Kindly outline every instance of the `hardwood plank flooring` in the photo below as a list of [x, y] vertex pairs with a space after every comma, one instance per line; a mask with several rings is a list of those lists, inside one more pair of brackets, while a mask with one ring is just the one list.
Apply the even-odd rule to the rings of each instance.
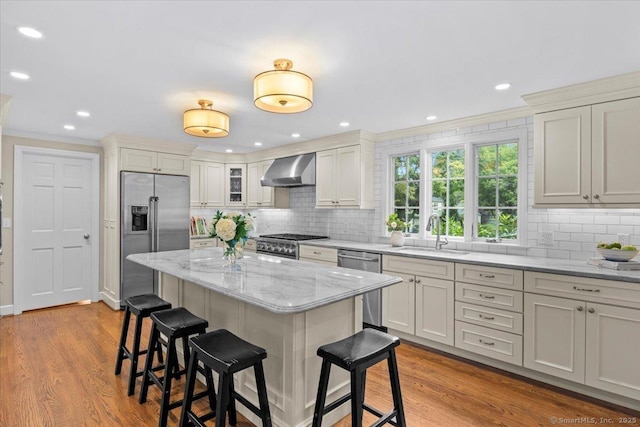
[[[122, 374], [116, 377], [113, 371], [123, 313], [114, 311], [101, 303], [81, 305], [73, 305], [33, 311], [0, 319], [0, 427], [81, 426], [157, 426], [160, 394], [155, 386], [150, 387], [148, 401], [142, 405], [138, 403], [139, 379], [135, 396], [126, 396], [129, 362], [125, 361]], [[573, 419], [580, 418], [613, 419], [612, 425], [640, 425], [640, 413], [598, 402], [513, 376], [494, 369], [478, 366], [404, 343], [397, 350], [403, 397], [408, 427], [435, 426], [552, 426], [551, 417]], [[389, 410], [392, 406], [386, 366], [382, 364], [369, 369], [367, 379], [366, 402], [382, 410]], [[177, 425], [180, 409], [170, 412], [169, 425]], [[636, 418], [635, 423], [619, 423], [618, 417]], [[177, 382], [173, 394], [180, 395], [183, 379]], [[350, 427], [350, 420], [346, 417], [335, 426]], [[238, 427], [247, 427], [253, 425], [240, 417]], [[375, 418], [366, 413], [364, 425], [370, 425]], [[143, 344], [148, 339], [148, 322], [143, 337]], [[197, 407], [206, 411], [206, 398]]]

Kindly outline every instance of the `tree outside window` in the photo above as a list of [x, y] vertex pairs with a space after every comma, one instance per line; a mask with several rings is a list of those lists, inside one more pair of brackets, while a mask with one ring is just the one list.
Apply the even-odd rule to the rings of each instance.
[[407, 232], [412, 233], [418, 233], [420, 224], [420, 177], [421, 173], [420, 168], [420, 158], [419, 154], [411, 154], [392, 158], [393, 164], [393, 175], [394, 211], [400, 218], [408, 223]]
[[518, 239], [518, 222], [517, 218], [518, 198], [518, 143], [503, 143], [501, 144], [480, 146], [476, 148], [477, 169], [477, 182], [478, 212], [477, 237], [495, 239]]
[[[441, 235], [460, 237], [464, 237], [464, 204], [465, 182], [465, 153], [463, 148], [431, 152], [432, 168], [432, 196], [431, 205], [433, 213], [438, 213], [441, 217]], [[438, 230], [432, 229], [432, 235], [436, 234]]]

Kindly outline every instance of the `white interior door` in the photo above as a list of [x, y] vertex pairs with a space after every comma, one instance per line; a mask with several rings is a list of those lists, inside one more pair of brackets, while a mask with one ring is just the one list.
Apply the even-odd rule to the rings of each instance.
[[16, 229], [15, 258], [16, 276], [14, 299], [16, 312], [92, 299], [97, 295], [97, 267], [93, 261], [97, 259], [98, 245], [96, 227], [98, 218], [93, 191], [97, 164], [95, 159], [74, 156], [72, 152], [50, 150], [45, 154], [40, 154], [27, 151], [16, 157]]

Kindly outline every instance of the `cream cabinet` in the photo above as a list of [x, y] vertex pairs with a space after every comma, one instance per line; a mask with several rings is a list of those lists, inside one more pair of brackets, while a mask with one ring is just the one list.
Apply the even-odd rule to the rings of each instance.
[[[525, 275], [524, 322], [524, 367], [635, 399], [640, 399], [640, 372], [638, 361], [640, 350], [640, 311], [637, 307], [640, 294], [636, 284], [541, 273], [529, 272]], [[543, 292], [546, 288], [555, 293], [570, 296], [570, 298], [532, 293]], [[619, 305], [606, 304], [602, 302], [612, 302]]]
[[541, 207], [558, 205], [580, 207], [605, 207], [615, 205], [640, 205], [640, 170], [637, 166], [637, 161], [640, 157], [640, 98], [626, 99], [536, 114], [534, 118], [534, 192], [535, 204]]
[[454, 273], [454, 264], [449, 262], [383, 255], [383, 273], [402, 277], [402, 282], [383, 289], [382, 300], [383, 300], [382, 323], [388, 328], [430, 340], [450, 345], [454, 344]]
[[121, 148], [121, 154], [120, 169], [128, 171], [182, 175], [190, 175], [190, 160], [188, 156], [177, 154], [151, 151], [128, 148]]
[[209, 207], [223, 207], [225, 198], [225, 169], [224, 164], [220, 163], [191, 160], [191, 170], [190, 203], [192, 207]]
[[247, 178], [246, 171], [246, 164], [225, 164], [225, 206], [232, 207], [244, 207], [247, 205], [246, 198]]
[[247, 207], [262, 208], [289, 208], [289, 188], [262, 187], [261, 180], [273, 162], [273, 159], [260, 162], [250, 163], [247, 166]]
[[213, 238], [201, 238], [199, 239], [191, 239], [190, 244], [190, 249], [197, 249], [213, 247], [217, 247], [217, 242], [215, 242], [219, 239]]
[[344, 147], [316, 152], [316, 207], [352, 208], [364, 208], [368, 209], [374, 207], [373, 198], [373, 148], [367, 144]]
[[325, 265], [332, 266], [337, 266], [338, 258], [338, 253], [337, 249], [333, 248], [318, 247], [305, 245], [299, 245], [299, 260], [313, 262]]

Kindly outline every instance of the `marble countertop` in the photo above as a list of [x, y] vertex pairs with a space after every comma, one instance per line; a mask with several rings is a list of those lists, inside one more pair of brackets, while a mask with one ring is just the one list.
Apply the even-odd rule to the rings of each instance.
[[129, 255], [127, 259], [153, 269], [199, 285], [217, 292], [275, 313], [286, 314], [303, 312], [391, 285], [402, 281], [399, 277], [329, 266], [246, 252], [243, 259], [239, 260], [241, 271], [229, 271], [224, 265], [222, 248], [204, 248], [193, 250], [183, 250]]
[[516, 268], [524, 270], [604, 279], [640, 283], [640, 271], [624, 271], [608, 269], [587, 264], [586, 260], [582, 261], [510, 255], [481, 252], [456, 253], [448, 252], [438, 252], [426, 248], [406, 246], [399, 248], [393, 247], [388, 244], [378, 244], [327, 239], [304, 241], [302, 245], [366, 251], [388, 255], [395, 255], [427, 259], [511, 268]]

